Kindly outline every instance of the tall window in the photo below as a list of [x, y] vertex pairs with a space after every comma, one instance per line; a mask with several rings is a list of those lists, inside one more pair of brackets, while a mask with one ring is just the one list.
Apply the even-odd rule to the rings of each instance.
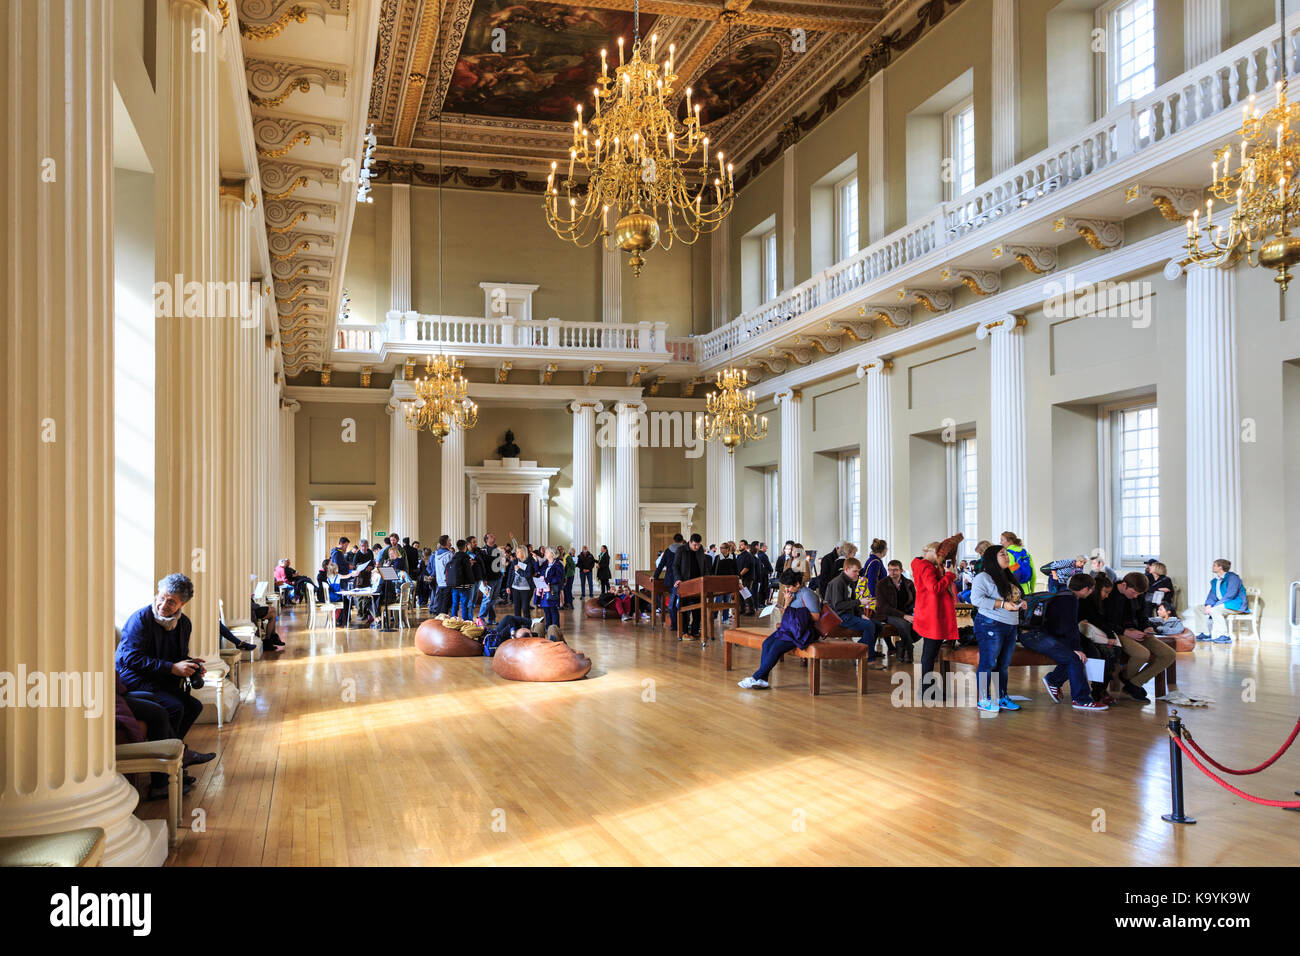
[[945, 114], [945, 137], [947, 141], [947, 186], [950, 198], [957, 198], [974, 189], [976, 184], [975, 175], [974, 112], [972, 99], [968, 98]]
[[763, 301], [767, 302], [776, 298], [778, 293], [777, 264], [777, 242], [776, 231], [772, 230], [762, 236], [762, 277]]
[[979, 538], [978, 511], [978, 459], [976, 437], [958, 439], [957, 456], [958, 486], [958, 516], [964, 539], [961, 545], [961, 557], [970, 557], [974, 555], [974, 546]]
[[1160, 550], [1159, 525], [1159, 456], [1158, 409], [1154, 404], [1113, 410], [1109, 413], [1111, 443], [1113, 550], [1121, 567], [1140, 567], [1146, 557], [1158, 555]]
[[764, 499], [766, 522], [764, 530], [765, 538], [773, 554], [779, 551], [783, 540], [780, 536], [780, 496], [779, 473], [777, 468], [773, 467], [765, 470], [763, 474]]
[[835, 188], [836, 212], [836, 257], [837, 262], [855, 254], [859, 250], [858, 208], [858, 179], [856, 173], [840, 182]]
[[1107, 39], [1107, 111], [1128, 100], [1153, 91], [1156, 85], [1154, 0], [1126, 0], [1104, 10]]
[[840, 456], [839, 471], [840, 513], [840, 529], [841, 539], [862, 547], [861, 521], [861, 491], [860, 476], [861, 458], [859, 453], [846, 453]]

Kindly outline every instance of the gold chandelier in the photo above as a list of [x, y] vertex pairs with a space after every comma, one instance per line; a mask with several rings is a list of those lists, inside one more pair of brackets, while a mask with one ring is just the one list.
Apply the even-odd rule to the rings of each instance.
[[753, 392], [748, 390], [749, 383], [746, 371], [733, 368], [717, 373], [716, 384], [718, 391], [709, 393], [706, 397], [707, 414], [698, 416], [697, 431], [705, 441], [721, 441], [729, 454], [733, 454], [736, 447], [748, 441], [760, 441], [766, 437], [768, 425], [766, 416], [753, 415], [756, 402]]
[[[545, 195], [546, 220], [558, 236], [584, 248], [613, 235], [613, 247], [627, 252], [635, 276], [639, 276], [644, 254], [657, 244], [668, 250], [675, 239], [689, 245], [716, 229], [731, 210], [734, 200], [733, 168], [717, 150], [715, 167], [710, 166], [709, 138], [701, 133], [700, 104], [691, 102], [692, 88], [686, 88], [686, 119], [680, 123], [669, 109], [677, 76], [674, 72], [675, 45], [670, 43], [665, 61], [655, 62], [657, 35], [652, 35], [647, 52], [639, 35], [639, 3], [636, 4], [631, 60], [625, 60], [623, 37], [618, 38], [619, 65], [610, 77], [605, 50], [601, 50], [602, 68], [594, 93], [595, 116], [584, 124], [582, 104], [578, 104], [566, 178], [557, 183], [558, 163], [552, 162]], [[585, 189], [580, 188], [573, 175], [579, 163], [588, 176]], [[687, 183], [688, 171], [699, 175], [698, 189]], [[615, 221], [610, 231], [611, 210]]]
[[477, 424], [478, 406], [468, 398], [468, 383], [460, 372], [460, 365], [453, 359], [440, 354], [426, 359], [425, 375], [414, 381], [415, 401], [404, 404], [405, 424], [416, 430], [424, 429], [432, 432], [440, 444], [453, 429], [464, 431], [474, 428]]
[[[1291, 227], [1300, 213], [1295, 187], [1300, 163], [1300, 138], [1292, 126], [1300, 117], [1300, 103], [1288, 102], [1286, 76], [1276, 84], [1278, 103], [1261, 116], [1253, 93], [1243, 111], [1238, 143], [1225, 146], [1216, 152], [1212, 167], [1212, 195], [1223, 201], [1236, 203], [1225, 234], [1223, 225], [1213, 225], [1214, 198], [1207, 200], [1205, 221], [1201, 222], [1199, 209], [1187, 220], [1186, 264], [1213, 266], [1245, 257], [1250, 264], [1277, 270], [1275, 280], [1285, 292], [1292, 277], [1289, 267], [1300, 261], [1300, 237], [1291, 235]], [[1283, 46], [1285, 50], [1285, 11], [1283, 7]], [[1202, 248], [1201, 235], [1205, 235], [1208, 247]]]

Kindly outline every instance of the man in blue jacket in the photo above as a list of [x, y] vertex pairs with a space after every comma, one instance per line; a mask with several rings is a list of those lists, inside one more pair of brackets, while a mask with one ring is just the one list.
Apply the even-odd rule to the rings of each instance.
[[653, 577], [662, 578], [670, 596], [668, 619], [668, 629], [676, 631], [675, 619], [678, 600], [674, 586], [677, 580], [676, 571], [676, 562], [677, 554], [685, 544], [685, 538], [679, 533], [674, 533], [673, 541], [661, 554], [655, 569]]
[[428, 568], [429, 572], [434, 575], [436, 588], [433, 600], [432, 609], [434, 614], [446, 613], [450, 610], [451, 600], [451, 591], [447, 583], [446, 568], [454, 552], [450, 546], [450, 536], [443, 534], [438, 540], [438, 547], [430, 559]]
[[[181, 609], [194, 596], [193, 582], [183, 574], [173, 572], [158, 582], [158, 592], [152, 604], [135, 612], [124, 624], [115, 657], [115, 666], [129, 697], [155, 704], [166, 710], [177, 737], [183, 739], [204, 706], [189, 693], [189, 681], [204, 674], [203, 662], [188, 656], [192, 625]], [[215, 753], [197, 753], [186, 748], [183, 764], [187, 766], [206, 762], [215, 758]]]
[[1243, 613], [1248, 610], [1247, 598], [1241, 577], [1230, 570], [1230, 560], [1221, 558], [1213, 561], [1213, 576], [1203, 609], [1210, 623], [1211, 633], [1197, 636], [1198, 641], [1212, 641], [1216, 643], [1231, 643], [1228, 620], [1229, 615]]

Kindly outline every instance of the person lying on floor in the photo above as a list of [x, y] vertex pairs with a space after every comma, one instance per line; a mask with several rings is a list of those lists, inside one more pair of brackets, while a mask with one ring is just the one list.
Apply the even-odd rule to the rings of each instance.
[[[770, 687], [767, 677], [772, 669], [788, 651], [797, 648], [802, 649], [819, 637], [814, 625], [821, 612], [814, 613], [808, 610], [808, 605], [798, 594], [802, 585], [802, 577], [798, 572], [784, 571], [780, 578], [780, 585], [786, 596], [787, 605], [776, 630], [762, 644], [760, 665], [753, 675], [740, 681], [739, 686], [745, 689], [765, 689]], [[814, 594], [812, 600], [821, 606]]]

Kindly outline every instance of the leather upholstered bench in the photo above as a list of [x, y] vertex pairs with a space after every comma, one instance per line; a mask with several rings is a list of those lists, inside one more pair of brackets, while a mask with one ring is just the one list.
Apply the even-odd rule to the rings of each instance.
[[[805, 649], [794, 648], [794, 656], [809, 660], [809, 681], [810, 695], [820, 694], [820, 663], [824, 660], [852, 660], [856, 661], [858, 690], [859, 695], [865, 694], [867, 689], [865, 659], [868, 652], [868, 646], [853, 640], [830, 637], [811, 642]], [[757, 629], [747, 628], [730, 628], [723, 633], [724, 659], [724, 670], [731, 671], [733, 663], [733, 647], [738, 645], [759, 650], [770, 634]]]

